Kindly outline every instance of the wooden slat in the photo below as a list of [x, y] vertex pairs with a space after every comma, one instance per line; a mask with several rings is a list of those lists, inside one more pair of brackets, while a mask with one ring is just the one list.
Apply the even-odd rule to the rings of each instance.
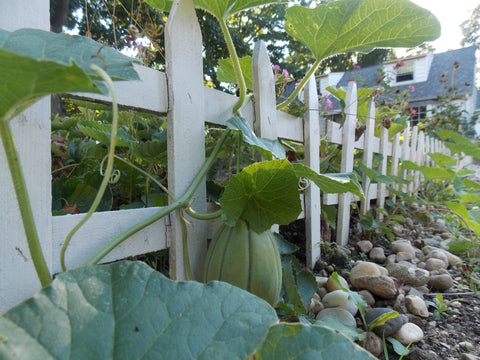
[[[152, 215], [160, 208], [148, 208], [146, 209], [124, 210], [94, 213], [90, 219], [83, 225], [73, 237], [66, 252], [65, 262], [68, 269], [79, 267], [99, 249], [116, 235]], [[109, 253], [101, 262], [109, 262], [131, 256], [138, 255], [167, 248], [167, 226], [170, 220], [167, 216], [133, 235]], [[53, 273], [61, 272], [60, 260], [60, 251], [65, 238], [70, 231], [86, 214], [53, 216], [53, 264], [52, 269]]]
[[[175, 0], [169, 15], [165, 35], [165, 49], [167, 68], [169, 109], [167, 117], [168, 151], [168, 182], [169, 190], [176, 196], [181, 196], [187, 189], [205, 161], [204, 142], [204, 108], [205, 104], [203, 86], [202, 42], [200, 30], [194, 7], [193, 0]], [[195, 279], [201, 280], [203, 272], [203, 263], [207, 248], [207, 227], [205, 222], [191, 219], [188, 228], [188, 237], [189, 255], [193, 273]], [[187, 278], [184, 266], [184, 254], [182, 238], [182, 222], [178, 212], [173, 212], [171, 216], [172, 227], [169, 233], [170, 249], [170, 276], [175, 279], [182, 280]], [[204, 182], [198, 189], [195, 195], [194, 209], [203, 214], [206, 210], [206, 190]]]
[[[383, 156], [383, 159], [379, 163], [379, 172], [383, 175], [387, 175], [388, 153], [388, 129], [382, 126], [381, 130], [380, 143], [380, 152]], [[387, 195], [386, 188], [386, 183], [379, 182], [377, 186], [377, 208], [385, 208], [385, 199]], [[377, 212], [377, 218], [381, 220], [384, 216], [379, 212]]]
[[[304, 119], [304, 131], [305, 165], [309, 166], [313, 171], [320, 172], [320, 159], [319, 155], [320, 139], [320, 134], [319, 109], [317, 87], [313, 78], [308, 83], [305, 90], [305, 103], [308, 110], [305, 114]], [[305, 201], [304, 205], [306, 237], [306, 266], [312, 270], [320, 256], [321, 215], [320, 200], [320, 190], [318, 186], [312, 182], [305, 192]]]
[[[51, 253], [52, 249], [51, 238], [52, 227], [51, 212], [51, 189], [50, 98], [47, 97], [33, 105], [10, 121], [14, 139], [23, 171], [35, 223], [47, 266], [51, 267], [52, 258]], [[0, 202], [1, 206], [0, 215], [0, 315], [18, 303], [30, 297], [41, 287], [35, 271], [29, 251], [22, 220], [3, 146], [0, 139]], [[3, 1], [0, 13], [0, 27], [5, 30], [12, 31], [21, 28], [35, 28], [49, 31], [49, 1], [35, 1], [26, 3], [25, 1]]]
[[[363, 135], [364, 139], [364, 143], [363, 164], [369, 168], [372, 168], [373, 160], [373, 143], [375, 127], [375, 103], [372, 98], [368, 104], [366, 122], [366, 127], [365, 131]], [[371, 181], [369, 177], [363, 174], [363, 187], [365, 195], [365, 199], [361, 199], [361, 213], [365, 216], [370, 208], [370, 201], [372, 197], [370, 187]]]
[[[125, 107], [131, 109], [157, 113], [166, 113], [168, 109], [167, 88], [165, 73], [134, 63], [134, 67], [140, 77], [140, 81], [114, 81], [115, 92], [119, 106]], [[74, 93], [69, 95], [77, 99], [108, 104], [111, 104], [111, 97], [105, 95], [90, 93]]]
[[[342, 147], [341, 172], [350, 172], [353, 170], [354, 150], [354, 143], [357, 108], [357, 90], [355, 81], [349, 81], [345, 102], [346, 104], [345, 110], [346, 118], [343, 128]], [[351, 193], [340, 194], [339, 199], [337, 227], [337, 243], [343, 246], [348, 242], [350, 219], [350, 215], [352, 195]]]

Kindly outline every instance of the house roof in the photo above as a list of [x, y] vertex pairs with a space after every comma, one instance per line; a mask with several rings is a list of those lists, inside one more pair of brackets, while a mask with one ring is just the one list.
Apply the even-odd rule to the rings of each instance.
[[[441, 74], [445, 73], [446, 85], [450, 84], [453, 72], [453, 63], [458, 60], [459, 66], [455, 73], [454, 82], [458, 94], [475, 91], [475, 69], [476, 65], [475, 50], [475, 46], [471, 46], [436, 54], [433, 54], [433, 58], [426, 81], [418, 82], [409, 82], [409, 84], [396, 86], [400, 91], [411, 85], [415, 86], [415, 91], [411, 93], [412, 97], [409, 102], [416, 105], [436, 102], [438, 97], [444, 94], [441, 81]], [[369, 87], [375, 86], [378, 78], [378, 69], [384, 65], [373, 66], [346, 71], [336, 86], [338, 88], [346, 88], [348, 84], [348, 79], [356, 79], [361, 86], [362, 83]]]

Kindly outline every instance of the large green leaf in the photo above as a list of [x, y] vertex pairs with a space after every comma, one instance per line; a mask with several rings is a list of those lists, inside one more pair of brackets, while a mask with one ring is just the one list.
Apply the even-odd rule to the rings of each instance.
[[293, 360], [298, 359], [335, 360], [353, 359], [358, 360], [375, 360], [375, 357], [357, 345], [344, 335], [328, 327], [317, 325], [295, 324], [280, 323], [280, 324], [272, 326], [263, 344], [256, 353], [256, 360], [268, 360], [272, 359]]
[[107, 265], [87, 267], [60, 274], [53, 283], [32, 298], [12, 309], [0, 318], [0, 359], [52, 359], [244, 359], [255, 350], [270, 326], [278, 320], [274, 310], [264, 301], [245, 291], [222, 282], [211, 282], [205, 285], [195, 282], [174, 282], [142, 263], [123, 261]]
[[301, 211], [301, 205], [298, 187], [298, 180], [292, 166], [288, 160], [274, 160], [252, 164], [245, 168], [238, 174], [234, 175], [225, 190], [220, 201], [227, 222], [234, 223], [240, 218], [248, 222], [251, 228], [259, 233], [268, 229], [274, 224], [287, 224], [297, 219]]
[[321, 5], [313, 9], [299, 6], [293, 6], [287, 9], [285, 29], [293, 37], [305, 44], [312, 52], [318, 60], [340, 53], [352, 51], [368, 52], [377, 47], [413, 47], [427, 41], [434, 40], [440, 36], [440, 25], [437, 19], [428, 11], [407, 0], [340, 0]]
[[245, 10], [249, 8], [256, 7], [272, 3], [276, 3], [287, 2], [286, 0], [194, 0], [195, 6], [204, 10], [212, 14], [219, 19], [226, 19], [231, 16], [240, 11]]
[[260, 138], [256, 136], [245, 119], [241, 117], [234, 117], [229, 119], [226, 123], [228, 128], [241, 131], [242, 132], [243, 140], [247, 143], [256, 147], [262, 154], [267, 160], [273, 159], [273, 156], [280, 159], [285, 159], [285, 150], [277, 139], [273, 140], [264, 138]]
[[173, 3], [173, 0], [145, 0], [146, 3], [153, 7], [160, 12], [169, 12]]
[[305, 177], [311, 179], [324, 193], [342, 193], [351, 192], [354, 194], [363, 198], [364, 196], [362, 189], [358, 182], [351, 173], [327, 174], [319, 174], [308, 167], [300, 163], [293, 164], [295, 174], [299, 177]]
[[420, 165], [420, 170], [421, 170], [426, 179], [438, 179], [451, 180], [455, 177], [455, 172], [452, 170], [443, 169], [439, 168], [435, 168], [422, 165], [421, 167]]
[[444, 203], [447, 207], [455, 213], [462, 218], [462, 219], [471, 230], [475, 232], [477, 236], [480, 236], [480, 223], [473, 217], [472, 216], [464, 205], [459, 203], [451, 202], [448, 201]]
[[2, 70], [0, 78], [0, 121], [8, 120], [47, 94], [66, 92], [99, 92], [106, 89], [105, 85], [100, 81], [95, 73], [89, 68], [92, 63], [106, 69], [107, 73], [114, 79], [139, 79], [133, 67], [131, 59], [108, 47], [104, 47], [99, 43], [84, 37], [59, 34], [33, 29], [22, 29], [12, 32], [0, 30], [0, 66]]
[[[218, 60], [218, 66], [217, 79], [222, 82], [226, 82], [235, 84], [237, 80], [233, 66], [232, 60], [230, 58]], [[245, 57], [239, 58], [239, 60], [243, 75], [248, 89], [253, 89], [252, 78], [252, 56], [246, 56]]]

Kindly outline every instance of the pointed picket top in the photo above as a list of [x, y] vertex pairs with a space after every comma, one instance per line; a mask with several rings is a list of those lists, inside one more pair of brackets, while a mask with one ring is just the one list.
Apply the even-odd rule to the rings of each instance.
[[[310, 79], [305, 88], [305, 92], [304, 99], [307, 110], [304, 116], [304, 136], [305, 164], [318, 173], [320, 169], [319, 147], [320, 149], [320, 130], [319, 107], [318, 94], [315, 79]], [[305, 192], [305, 197], [304, 208], [305, 212], [306, 244], [306, 259], [308, 268], [313, 269], [317, 261], [320, 257], [320, 243], [321, 225], [320, 221], [321, 215], [320, 190], [318, 186], [312, 182]]]
[[[204, 100], [202, 46], [201, 32], [195, 10], [193, 0], [176, 0], [173, 4], [165, 29], [165, 49], [169, 110], [167, 116], [168, 154], [168, 180], [169, 190], [176, 196], [182, 195], [189, 186], [205, 161], [205, 152], [197, 149], [204, 149]], [[170, 244], [170, 277], [180, 280], [186, 279], [184, 264], [184, 255], [182, 241], [182, 224], [179, 214], [175, 212], [170, 214], [171, 224], [171, 230], [168, 235]], [[202, 272], [202, 263], [206, 250], [206, 225], [203, 221], [189, 220], [188, 231], [188, 243], [190, 255], [190, 260], [195, 279], [200, 279]], [[206, 209], [206, 191], [203, 183], [194, 195], [195, 201], [194, 206], [196, 211], [204, 213]], [[187, 151], [194, 148], [196, 151]]]
[[[364, 143], [363, 164], [368, 167], [372, 169], [373, 159], [374, 138], [375, 122], [375, 118], [376, 112], [374, 99], [371, 99], [368, 104], [367, 110], [366, 123], [366, 128], [364, 134]], [[364, 174], [363, 179], [365, 198], [361, 200], [361, 212], [364, 216], [370, 208], [370, 201], [371, 197], [370, 190], [370, 185], [371, 181], [369, 177]]]
[[271, 63], [267, 51], [266, 46], [264, 41], [261, 40], [255, 43], [252, 61], [252, 77], [254, 100], [255, 117], [254, 124], [254, 130], [257, 136], [273, 139], [277, 139], [277, 134], [275, 121], [276, 117], [276, 105], [275, 82]]

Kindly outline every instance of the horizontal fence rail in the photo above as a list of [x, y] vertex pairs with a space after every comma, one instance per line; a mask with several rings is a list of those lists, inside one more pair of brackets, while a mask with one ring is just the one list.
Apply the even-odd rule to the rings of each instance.
[[[192, 0], [176, 0], [173, 5], [165, 31], [167, 73], [135, 65], [141, 80], [136, 82], [115, 82], [118, 104], [127, 108], [166, 115], [168, 136], [168, 182], [170, 191], [179, 196], [189, 185], [205, 158], [204, 134], [205, 124], [225, 125], [230, 116], [237, 97], [203, 86], [201, 35]], [[264, 42], [255, 45], [252, 64], [254, 101], [247, 104], [242, 113], [258, 136], [274, 139], [285, 139], [303, 143], [305, 148], [305, 163], [315, 171], [320, 169], [319, 146], [322, 139], [342, 146], [341, 172], [353, 171], [355, 150], [363, 150], [363, 163], [371, 168], [374, 153], [384, 155], [379, 170], [386, 175], [387, 159], [391, 159], [391, 173], [405, 178], [413, 176], [415, 182], [400, 189], [413, 191], [421, 180], [420, 173], [407, 171], [400, 166], [401, 159], [411, 160], [418, 164], [429, 163], [426, 152], [435, 151], [444, 152], [445, 148], [440, 141], [427, 137], [415, 127], [404, 132], [402, 142], [399, 134], [390, 143], [387, 129], [382, 130], [380, 138], [374, 137], [375, 109], [372, 101], [369, 106], [365, 133], [355, 142], [357, 92], [355, 83], [350, 81], [346, 101], [346, 120], [343, 126], [320, 118], [317, 88], [313, 78], [306, 86], [304, 98], [307, 110], [302, 119], [276, 110], [275, 87], [271, 65]], [[59, 254], [66, 235], [85, 214], [58, 216], [51, 216], [51, 191], [50, 110], [49, 101], [46, 98], [13, 120], [14, 132], [35, 214], [35, 220], [51, 274], [60, 272]], [[0, 152], [0, 198], [3, 205], [0, 222], [0, 314], [33, 294], [40, 287], [27, 247], [21, 219], [2, 148]], [[180, 220], [177, 213], [172, 213], [129, 238], [101, 261], [106, 262], [163, 249], [170, 248], [170, 273], [173, 278], [185, 280], [184, 257], [182, 245]], [[66, 254], [66, 262], [68, 269], [79, 266], [113, 237], [132, 225], [152, 215], [158, 208], [95, 213], [72, 239]], [[29, 2], [23, 1], [7, 2], [6, 7], [0, 14], [0, 28], [12, 31], [25, 26], [49, 30], [49, 0]], [[320, 236], [321, 190], [313, 184], [303, 194], [303, 210], [301, 217], [305, 218], [306, 232], [307, 266], [311, 269], [320, 257]], [[196, 280], [200, 278], [208, 238], [212, 237], [215, 226], [208, 226], [204, 223], [189, 218], [188, 240], [190, 257]], [[323, 194], [323, 204], [338, 204], [337, 242], [343, 246], [348, 240], [351, 202], [359, 200], [351, 194], [334, 195]], [[381, 207], [389, 195], [384, 184], [372, 184], [365, 200], [361, 202], [362, 211], [368, 211], [372, 199]], [[203, 213], [207, 207], [205, 184], [195, 194], [195, 209]], [[109, 97], [95, 94], [69, 94], [76, 98], [91, 101], [110, 103]]]

